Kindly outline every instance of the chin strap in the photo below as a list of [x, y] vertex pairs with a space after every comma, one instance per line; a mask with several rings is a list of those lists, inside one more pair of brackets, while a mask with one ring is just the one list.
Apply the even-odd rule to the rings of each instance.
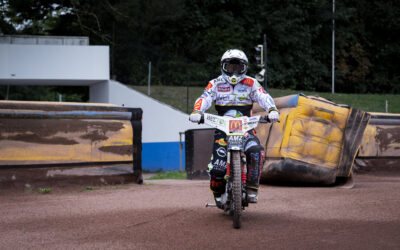
[[232, 85], [236, 85], [239, 81], [239, 77], [234, 76], [236, 77], [233, 76], [229, 78], [231, 79], [230, 80]]

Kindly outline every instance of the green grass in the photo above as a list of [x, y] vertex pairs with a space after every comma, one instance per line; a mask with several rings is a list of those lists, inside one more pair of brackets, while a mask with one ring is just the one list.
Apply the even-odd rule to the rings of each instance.
[[164, 172], [158, 173], [157, 174], [146, 179], [149, 180], [168, 179], [186, 179], [187, 177], [187, 176], [186, 172], [174, 171], [168, 171]]
[[[400, 113], [400, 95], [386, 94], [347, 94], [337, 93], [333, 95], [329, 92], [315, 92], [290, 90], [274, 89], [269, 89], [270, 94], [274, 97], [278, 97], [301, 93], [308, 95], [317, 95], [339, 104], [344, 104], [369, 112], [385, 112], [385, 103], [388, 99], [388, 112], [393, 113]], [[189, 87], [189, 88], [178, 86], [151, 86], [151, 97], [152, 97], [173, 107], [186, 113], [190, 113], [194, 105], [195, 100], [202, 94], [204, 87]], [[132, 88], [142, 93], [147, 95], [147, 86], [129, 86]], [[213, 106], [208, 112], [212, 113], [216, 111]], [[189, 100], [187, 102], [187, 96], [189, 96]]]
[[51, 188], [39, 188], [38, 191], [40, 194], [50, 194], [48, 193], [52, 192], [53, 189]]
[[86, 191], [99, 190], [100, 188], [101, 187], [90, 186], [86, 186], [85, 189]]
[[125, 189], [129, 189], [130, 187], [129, 186], [119, 185], [114, 185], [116, 186], [112, 186], [108, 189], [114, 190]]
[[114, 190], [125, 189], [129, 189], [129, 186], [119, 185], [108, 185], [104, 186], [88, 186], [78, 191], [82, 192], [98, 190]]

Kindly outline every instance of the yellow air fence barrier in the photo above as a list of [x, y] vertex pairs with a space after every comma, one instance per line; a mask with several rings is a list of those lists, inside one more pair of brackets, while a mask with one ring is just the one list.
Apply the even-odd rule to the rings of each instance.
[[[261, 125], [256, 129], [265, 148], [266, 160], [262, 174], [262, 181], [281, 181], [306, 183], [331, 184], [335, 183], [337, 177], [351, 177], [355, 158], [365, 130], [370, 118], [369, 114], [363, 111], [355, 109], [345, 105], [339, 105], [318, 97], [299, 95], [294, 95], [275, 99], [280, 112], [280, 123]], [[255, 114], [266, 115], [259, 107], [255, 107]]]

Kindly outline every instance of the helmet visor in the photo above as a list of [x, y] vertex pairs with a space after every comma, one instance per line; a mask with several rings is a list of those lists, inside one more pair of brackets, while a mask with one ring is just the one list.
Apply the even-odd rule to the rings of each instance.
[[228, 60], [223, 62], [222, 64], [222, 68], [225, 73], [231, 76], [231, 75], [236, 74], [238, 75], [243, 74], [247, 71], [247, 64], [242, 61], [243, 60], [234, 59], [232, 60]]

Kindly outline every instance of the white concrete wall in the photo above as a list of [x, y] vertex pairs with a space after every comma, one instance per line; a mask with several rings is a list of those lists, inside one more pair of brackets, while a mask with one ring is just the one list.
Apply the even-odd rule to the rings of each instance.
[[[132, 89], [116, 81], [110, 80], [110, 81], [93, 85], [90, 88], [90, 102], [106, 102], [127, 107], [142, 108], [143, 112], [142, 135], [142, 143], [153, 142], [174, 142], [179, 141], [179, 132], [184, 132], [189, 129], [205, 128], [207, 126], [191, 123], [188, 119], [188, 115], [170, 106], [160, 102], [150, 97]], [[108, 101], [105, 94], [104, 94], [108, 87]]]
[[89, 102], [94, 103], [109, 103], [109, 81], [107, 80], [108, 81], [104, 81], [91, 85], [90, 84], [89, 95], [90, 99]]
[[109, 46], [85, 46], [31, 45], [0, 44], [0, 80], [54, 80], [108, 80], [109, 78]]

